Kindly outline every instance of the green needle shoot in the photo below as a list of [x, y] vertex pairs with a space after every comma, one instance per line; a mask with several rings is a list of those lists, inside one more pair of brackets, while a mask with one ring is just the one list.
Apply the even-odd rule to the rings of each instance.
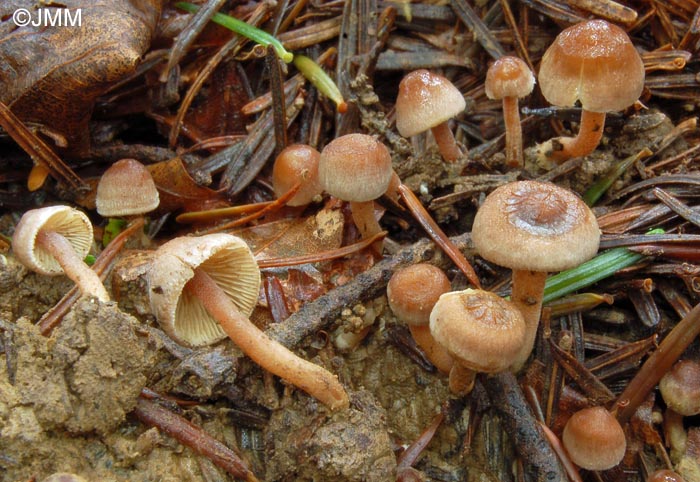
[[343, 113], [347, 111], [347, 105], [339, 89], [331, 77], [312, 59], [303, 55], [297, 54], [294, 58], [293, 63], [297, 68], [318, 90], [322, 94], [329, 98], [336, 104], [338, 112]]
[[[293, 60], [294, 56], [291, 52], [287, 51], [279, 40], [270, 34], [247, 23], [234, 17], [219, 13], [217, 13], [212, 16], [211, 20], [216, 23], [229, 29], [265, 47], [272, 46], [279, 58], [286, 63], [290, 63]], [[178, 2], [174, 6], [191, 13], [198, 11], [199, 7], [188, 2]]]
[[636, 162], [652, 155], [653, 153], [649, 148], [645, 147], [638, 153], [622, 160], [614, 166], [599, 180], [589, 187], [589, 189], [584, 193], [583, 198], [584, 202], [589, 206], [593, 206], [610, 187], [630, 166]]
[[[545, 285], [543, 303], [547, 303], [571, 293], [577, 290], [591, 285], [609, 276], [622, 269], [633, 265], [640, 261], [644, 256], [638, 253], [633, 252], [624, 247], [618, 247], [606, 251], [592, 259], [572, 269], [561, 272], [548, 278]], [[646, 234], [663, 234], [663, 229], [654, 229]]]

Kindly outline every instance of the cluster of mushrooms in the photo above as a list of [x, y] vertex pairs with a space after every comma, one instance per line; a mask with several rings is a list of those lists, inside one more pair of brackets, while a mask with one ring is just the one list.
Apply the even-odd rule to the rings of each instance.
[[[449, 388], [459, 396], [470, 393], [477, 373], [521, 370], [535, 344], [546, 274], [574, 267], [597, 254], [600, 232], [594, 215], [575, 193], [545, 182], [519, 181], [503, 185], [488, 195], [475, 216], [471, 237], [479, 255], [490, 262], [512, 269], [512, 293], [509, 301], [481, 289], [477, 276], [463, 268], [474, 288], [454, 292], [443, 270], [421, 263], [395, 272], [388, 285], [387, 296], [393, 313], [408, 325], [415, 339], [439, 371], [449, 375]], [[228, 337], [260, 366], [321, 401], [333, 411], [349, 405], [348, 394], [336, 376], [325, 369], [299, 357], [260, 331], [248, 319], [258, 299], [260, 272], [253, 254], [243, 240], [230, 234], [178, 237], [157, 248], [148, 276], [151, 309], [165, 332], [177, 342], [192, 347], [210, 345]], [[598, 19], [564, 29], [543, 57], [538, 80], [544, 97], [555, 106], [570, 106], [579, 100], [583, 109], [578, 136], [552, 139], [539, 147], [540, 155], [558, 161], [592, 152], [601, 139], [606, 111], [627, 109], [639, 97], [645, 77], [641, 59], [623, 30]], [[390, 151], [372, 136], [351, 133], [333, 140], [320, 152], [307, 145], [290, 145], [277, 156], [272, 174], [274, 192], [279, 196], [297, 188], [287, 205], [306, 206], [325, 192], [350, 204], [353, 220], [363, 238], [371, 238], [382, 231], [375, 214], [375, 200], [384, 195], [415, 207], [415, 200], [393, 171]], [[12, 245], [17, 258], [33, 271], [48, 275], [63, 273], [72, 279], [84, 294], [105, 302], [110, 298], [98, 276], [82, 261], [93, 243], [92, 224], [84, 213], [64, 205], [28, 211], [16, 227]], [[463, 156], [447, 122], [466, 108], [462, 94], [443, 77], [420, 69], [402, 80], [396, 105], [397, 130], [406, 138], [430, 129], [444, 159], [451, 163]], [[562, 440], [572, 460], [582, 468], [601, 471], [619, 463], [625, 452], [625, 434], [613, 414], [603, 407], [591, 407], [573, 415], [564, 429]], [[158, 206], [158, 192], [146, 169], [136, 161], [128, 160], [114, 164], [104, 175], [98, 188], [97, 212], [106, 217], [140, 217]], [[523, 152], [517, 101], [531, 92], [536, 79], [524, 62], [514, 57], [502, 57], [487, 71], [486, 92], [491, 99], [502, 99], [506, 131], [506, 155], [508, 166], [523, 166]], [[697, 401], [668, 402], [679, 414], [700, 413]], [[411, 210], [423, 226], [434, 225], [422, 209]], [[683, 366], [668, 375], [693, 373], [697, 381], [699, 368]], [[661, 385], [662, 392], [672, 393], [678, 384], [672, 378]], [[381, 253], [381, 241], [372, 246]]]

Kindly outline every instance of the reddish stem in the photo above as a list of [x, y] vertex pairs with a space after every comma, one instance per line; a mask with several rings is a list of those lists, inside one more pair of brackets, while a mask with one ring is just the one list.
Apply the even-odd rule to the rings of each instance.
[[512, 167], [524, 167], [523, 151], [522, 130], [520, 122], [520, 117], [518, 108], [519, 104], [517, 97], [504, 97], [502, 100], [502, 106], [504, 118], [506, 147], [505, 151], [507, 166]]
[[448, 122], [444, 122], [439, 124], [431, 129], [441, 155], [447, 162], [455, 162], [462, 154], [457, 144], [453, 134], [449, 127]]
[[593, 112], [583, 109], [581, 115], [579, 131], [575, 137], [561, 137], [553, 139], [545, 143], [550, 149], [545, 148], [545, 156], [550, 159], [560, 163], [574, 157], [579, 157], [587, 155], [594, 151], [599, 144], [603, 133], [606, 113]]

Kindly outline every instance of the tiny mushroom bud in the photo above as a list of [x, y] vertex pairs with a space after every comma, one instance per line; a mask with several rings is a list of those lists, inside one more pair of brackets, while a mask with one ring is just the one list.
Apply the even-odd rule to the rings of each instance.
[[102, 301], [108, 301], [109, 297], [98, 275], [83, 262], [93, 243], [93, 230], [91, 222], [85, 214], [68, 206], [51, 206], [27, 211], [16, 226], [12, 241], [13, 251], [20, 262], [29, 269], [44, 275], [55, 275], [64, 274], [76, 284], [83, 295], [93, 296]]
[[684, 416], [691, 416], [700, 414], [700, 363], [693, 360], [680, 360], [661, 379], [659, 383], [659, 388], [662, 396], [668, 407], [674, 411]]
[[532, 92], [535, 82], [535, 77], [525, 62], [519, 58], [511, 56], [505, 56], [498, 59], [491, 65], [486, 74], [485, 89], [486, 95], [491, 99], [502, 100], [506, 140], [506, 155], [507, 165], [511, 167], [523, 166], [522, 132], [518, 107], [518, 99], [528, 95]]
[[567, 422], [562, 435], [562, 442], [572, 461], [582, 468], [589, 470], [606, 470], [618, 465], [624, 456], [626, 449], [626, 440], [624, 432], [616, 417], [603, 407], [597, 406], [595, 407], [585, 408], [573, 414]]
[[396, 125], [400, 134], [405, 137], [413, 136], [428, 130], [431, 130], [443, 158], [449, 162], [454, 162], [462, 154], [448, 125], [449, 119], [461, 113], [466, 107], [465, 99], [458, 89], [447, 79], [440, 75], [422, 69], [411, 72], [404, 77], [400, 83], [396, 106]]
[[650, 474], [646, 481], [647, 482], [685, 482], [684, 478], [679, 474], [671, 470], [666, 469], [662, 469]]
[[321, 152], [318, 169], [320, 184], [329, 194], [350, 203], [354, 221], [364, 239], [370, 238], [382, 231], [374, 214], [374, 201], [386, 192], [393, 175], [391, 156], [386, 146], [371, 136], [363, 134], [349, 134], [334, 139]]
[[539, 322], [544, 286], [548, 272], [556, 272], [574, 267], [594, 256], [598, 250], [600, 233], [595, 216], [582, 200], [572, 192], [553, 184], [536, 181], [518, 181], [501, 186], [488, 195], [476, 214], [472, 229], [472, 239], [478, 253], [486, 260], [513, 269], [512, 300], [523, 314], [527, 328], [525, 343], [513, 369], [517, 370], [524, 365], [533, 348]]
[[443, 270], [435, 266], [425, 263], [419, 263], [396, 271], [392, 276], [387, 286], [387, 296], [389, 304], [396, 317], [407, 324], [415, 341], [425, 352], [428, 358], [438, 370], [444, 373], [449, 373], [453, 365], [453, 361], [447, 350], [435, 341], [430, 332], [429, 324], [431, 311], [441, 295], [450, 291], [451, 287], [450, 282]]
[[598, 19], [579, 23], [562, 31], [545, 53], [542, 59], [538, 79], [543, 95], [548, 102], [557, 106], [572, 106], [579, 100], [583, 109], [577, 137], [565, 137], [552, 139], [539, 147], [540, 153], [545, 157], [559, 162], [591, 153], [599, 143], [603, 132], [606, 112], [620, 111], [632, 105], [639, 97], [643, 89], [645, 74], [642, 60], [624, 30], [603, 20]]
[[476, 372], [493, 373], [504, 371], [510, 367], [519, 353], [525, 337], [525, 326], [521, 313], [508, 301], [491, 292], [468, 289], [463, 291], [445, 293], [439, 298], [430, 315], [430, 331], [437, 342], [447, 349], [454, 359], [454, 365], [450, 371], [449, 382], [451, 391], [458, 395], [466, 395], [472, 390]]
[[87, 482], [85, 478], [71, 473], [55, 473], [44, 479], [42, 482]]
[[159, 194], [152, 176], [144, 165], [135, 159], [122, 159], [111, 165], [103, 174], [98, 184], [96, 192], [96, 202], [97, 212], [104, 217], [117, 217], [138, 216], [152, 211], [159, 206]]
[[165, 243], [156, 252], [148, 274], [149, 296], [152, 310], [165, 332], [178, 342], [190, 346], [200, 346], [213, 343], [228, 336], [242, 351], [263, 368], [305, 391], [333, 410], [348, 407], [348, 396], [336, 377], [323, 368], [298, 356], [257, 328], [248, 318], [257, 302], [260, 280], [260, 273], [252, 253], [243, 240], [228, 234], [211, 234], [199, 237], [180, 237]]
[[272, 174], [272, 184], [276, 196], [280, 197], [294, 187], [297, 183], [301, 183], [299, 190], [286, 204], [290, 206], [306, 206], [323, 191], [318, 179], [318, 168], [320, 153], [311, 146], [303, 144], [294, 144], [288, 146], [279, 153], [274, 162]]

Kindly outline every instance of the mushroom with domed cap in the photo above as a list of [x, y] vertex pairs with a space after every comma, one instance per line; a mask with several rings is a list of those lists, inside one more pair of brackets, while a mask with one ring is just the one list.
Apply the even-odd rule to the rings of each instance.
[[521, 352], [513, 367], [517, 370], [524, 365], [533, 348], [539, 322], [544, 286], [548, 272], [556, 272], [574, 267], [591, 258], [597, 253], [600, 237], [600, 232], [595, 216], [585, 203], [573, 192], [550, 183], [535, 181], [518, 181], [503, 185], [488, 195], [477, 212], [472, 228], [472, 239], [479, 255], [496, 264], [513, 269], [511, 299], [523, 314], [527, 328], [526, 340]]
[[562, 436], [562, 443], [571, 460], [580, 467], [589, 470], [606, 470], [618, 465], [623, 458], [626, 450], [626, 440], [624, 432], [616, 417], [603, 407], [598, 406], [581, 409], [572, 415], [565, 425]]
[[693, 360], [682, 360], [675, 363], [671, 369], [662, 377], [659, 383], [659, 388], [662, 396], [668, 408], [683, 416], [692, 416], [700, 414], [700, 362]]
[[570, 158], [587, 155], [597, 147], [603, 134], [606, 113], [623, 110], [632, 105], [639, 98], [644, 86], [645, 73], [642, 59], [624, 30], [603, 20], [597, 19], [576, 24], [563, 30], [544, 54], [538, 76], [541, 91], [546, 100], [553, 105], [567, 107], [580, 101], [582, 109], [579, 131], [576, 137], [560, 137], [550, 140], [539, 146], [540, 155], [560, 163]]

